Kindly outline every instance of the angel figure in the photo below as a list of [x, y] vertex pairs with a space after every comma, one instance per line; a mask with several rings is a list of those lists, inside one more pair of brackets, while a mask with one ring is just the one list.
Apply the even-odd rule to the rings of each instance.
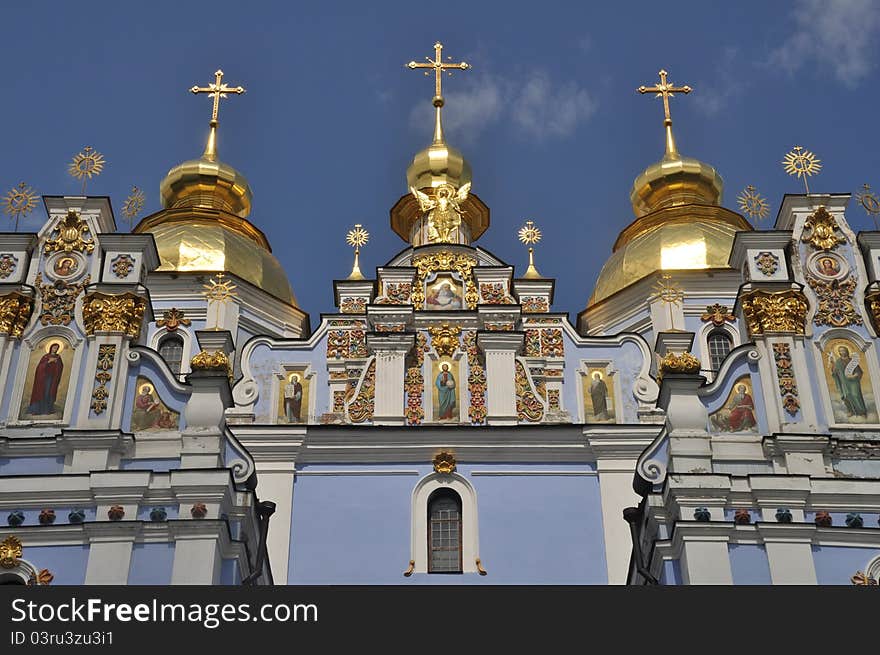
[[464, 212], [460, 206], [467, 198], [471, 184], [469, 181], [456, 191], [455, 187], [449, 184], [442, 184], [435, 189], [433, 197], [412, 187], [409, 188], [419, 202], [421, 210], [428, 213], [428, 240], [432, 242], [440, 242], [449, 243], [453, 241], [453, 235], [461, 223], [461, 217]]

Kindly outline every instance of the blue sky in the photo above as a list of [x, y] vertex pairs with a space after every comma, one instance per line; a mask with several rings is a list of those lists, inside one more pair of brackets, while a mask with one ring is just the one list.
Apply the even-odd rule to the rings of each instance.
[[[880, 150], [875, 146], [878, 85], [876, 32], [880, 26], [880, 5], [866, 0], [798, 0], [793, 2], [665, 3], [444, 2], [441, 12], [428, 3], [165, 2], [9, 3], [4, 8], [1, 184], [3, 192], [24, 179], [44, 195], [78, 194], [80, 185], [65, 173], [71, 157], [88, 144], [106, 155], [106, 171], [88, 184], [89, 194], [110, 195], [122, 230], [121, 205], [133, 184], [148, 194], [144, 215], [159, 210], [158, 183], [172, 165], [202, 153], [211, 101], [186, 92], [193, 84], [205, 85], [221, 67], [229, 84], [246, 86], [247, 94], [224, 101], [220, 117], [219, 157], [247, 175], [255, 195], [251, 220], [265, 232], [314, 326], [321, 312], [333, 311], [332, 279], [347, 276], [352, 258], [343, 236], [353, 223], [364, 223], [373, 237], [362, 253], [362, 270], [370, 273], [406, 246], [389, 228], [389, 209], [406, 190], [405, 170], [415, 152], [430, 143], [432, 81], [403, 67], [405, 62], [433, 54], [432, 43], [442, 40], [447, 54], [474, 65], [445, 82], [447, 140], [463, 151], [474, 169], [473, 191], [491, 207], [491, 228], [477, 243], [524, 272], [527, 256], [515, 233], [526, 219], [533, 219], [545, 232], [535, 260], [543, 275], [558, 278], [555, 309], [575, 314], [582, 309], [618, 232], [633, 220], [628, 198], [633, 178], [663, 154], [661, 101], [635, 93], [638, 85], [654, 83], [662, 66], [675, 84], [689, 84], [695, 92], [671, 100], [679, 150], [713, 164], [725, 179], [724, 205], [735, 209], [737, 193], [751, 183], [769, 200], [773, 217], [784, 193], [802, 193], [802, 182], [786, 176], [779, 161], [795, 145], [804, 145], [822, 159], [822, 173], [810, 181], [813, 192], [856, 192], [866, 182], [880, 190]], [[872, 221], [853, 200], [848, 216], [855, 230], [871, 229]], [[41, 206], [20, 228], [36, 232], [45, 217]]]

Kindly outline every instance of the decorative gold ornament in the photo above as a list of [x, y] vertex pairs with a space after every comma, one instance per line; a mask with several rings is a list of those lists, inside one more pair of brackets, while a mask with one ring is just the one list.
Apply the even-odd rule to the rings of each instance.
[[116, 345], [100, 345], [96, 365], [96, 369], [95, 378], [96, 384], [92, 394], [92, 399], [91, 408], [95, 415], [99, 415], [103, 413], [107, 406], [107, 399], [110, 395], [106, 385], [112, 378], [111, 372], [115, 358], [116, 352]]
[[[433, 60], [426, 56], [426, 63], [419, 63], [415, 61], [411, 61], [405, 65], [412, 70], [420, 69], [433, 69], [435, 76], [435, 96], [433, 102], [436, 108], [442, 107], [444, 103], [442, 93], [442, 76], [444, 72], [451, 77], [453, 69], [464, 70], [470, 69], [471, 65], [464, 61], [456, 63], [451, 61], [452, 57], [447, 57], [447, 62], [442, 62], [442, 53], [443, 45], [439, 41], [434, 44], [435, 56]], [[425, 70], [424, 74], [429, 77], [431, 70]]]
[[31, 317], [34, 305], [33, 299], [16, 292], [13, 292], [0, 297], [0, 334], [16, 339], [20, 338]]
[[347, 279], [352, 280], [361, 280], [365, 279], [359, 267], [359, 254], [360, 248], [367, 244], [369, 238], [369, 234], [367, 230], [363, 228], [361, 224], [355, 224], [354, 228], [347, 233], [346, 241], [350, 246], [354, 248], [354, 262], [352, 270]]
[[[219, 304], [224, 305], [230, 302], [237, 297], [236, 286], [232, 281], [223, 279], [225, 275], [223, 272], [219, 272], [205, 284], [203, 286], [204, 290], [203, 294], [207, 301], [209, 307], [213, 304]], [[214, 328], [215, 330], [219, 330], [219, 310]]]
[[542, 237], [542, 232], [531, 220], [527, 220], [524, 226], [518, 232], [518, 237], [521, 242], [529, 246], [528, 252], [529, 254], [529, 264], [526, 272], [523, 278], [530, 279], [540, 279], [541, 277], [534, 265], [534, 249], [532, 246], [540, 241]]
[[470, 404], [468, 410], [468, 415], [472, 424], [477, 425], [485, 423], [487, 412], [485, 397], [486, 389], [486, 376], [480, 357], [477, 342], [477, 334], [475, 330], [469, 330], [464, 333], [462, 340], [464, 350], [467, 354], [469, 374], [468, 379], [468, 389], [470, 397]]
[[57, 251], [61, 251], [69, 253], [74, 251], [83, 252], [89, 254], [94, 251], [95, 243], [87, 222], [74, 210], [69, 210], [67, 216], [54, 227], [44, 246], [44, 253], [48, 254]]
[[853, 585], [862, 586], [877, 586], [879, 581], [869, 576], [861, 571], [857, 571], [857, 573], [851, 577], [851, 581]]
[[810, 151], [805, 150], [800, 146], [795, 146], [785, 157], [782, 163], [787, 173], [792, 176], [803, 178], [807, 195], [810, 195], [807, 178], [818, 173], [822, 166], [819, 159]]
[[54, 580], [54, 576], [49, 570], [44, 568], [39, 571], [36, 575], [32, 583], [39, 585], [48, 585]]
[[120, 254], [111, 260], [111, 270], [117, 278], [126, 278], [134, 268], [134, 260], [130, 255], [124, 254]]
[[853, 297], [857, 283], [852, 275], [843, 280], [823, 281], [808, 275], [807, 281], [818, 297], [819, 303], [814, 319], [814, 325], [828, 325], [836, 327], [844, 327], [852, 324], [861, 325], [863, 320], [856, 311], [853, 301]]
[[223, 71], [218, 69], [215, 73], [215, 82], [210, 84], [206, 87], [200, 87], [196, 85], [190, 88], [190, 92], [197, 95], [204, 93], [208, 94], [208, 98], [213, 98], [213, 103], [209, 137], [203, 157], [210, 161], [215, 161], [217, 156], [216, 143], [216, 133], [219, 123], [218, 119], [220, 100], [227, 98], [229, 93], [240, 95], [246, 92], [242, 86], [234, 87], [230, 87], [221, 81], [224, 75]]
[[525, 368], [521, 362], [517, 360], [515, 363], [515, 381], [517, 414], [520, 421], [533, 422], [540, 422], [544, 415], [544, 407], [533, 389], [526, 372]]
[[741, 294], [740, 299], [750, 338], [767, 332], [788, 332], [798, 334], [805, 334], [805, 322], [808, 305], [802, 292], [792, 289], [787, 291], [769, 292], [758, 290], [754, 290]]
[[427, 328], [431, 336], [431, 345], [440, 356], [450, 356], [454, 354], [459, 347], [459, 339], [458, 337], [461, 332], [461, 327], [445, 323], [440, 326], [431, 326]]
[[487, 571], [483, 568], [482, 563], [480, 558], [476, 558], [475, 561], [475, 565], [477, 569], [479, 575], [483, 576], [487, 575]]
[[434, 471], [439, 474], [448, 475], [456, 470], [456, 461], [454, 453], [446, 451], [441, 451], [435, 455], [432, 461]]
[[90, 275], [86, 275], [84, 279], [78, 284], [71, 284], [58, 280], [53, 283], [43, 284], [42, 273], [37, 273], [34, 283], [40, 293], [41, 299], [40, 321], [42, 325], [67, 325], [72, 321], [77, 297], [91, 281]]
[[20, 182], [18, 186], [11, 189], [4, 198], [3, 203], [3, 213], [15, 218], [15, 231], [17, 232], [19, 219], [30, 214], [36, 206], [38, 196], [31, 187], [24, 182]]
[[715, 326], [720, 326], [727, 322], [735, 322], [735, 317], [730, 311], [727, 306], [716, 303], [708, 307], [707, 305], [706, 312], [701, 315], [701, 319], [703, 322], [707, 322], [711, 321]]
[[870, 318], [875, 330], [880, 331], [880, 290], [873, 290], [875, 291], [868, 292], [865, 297], [865, 304], [869, 311]]
[[424, 417], [424, 410], [422, 406], [424, 391], [424, 378], [422, 372], [425, 351], [427, 350], [427, 336], [422, 332], [417, 332], [414, 350], [415, 360], [412, 366], [408, 367], [404, 381], [404, 389], [406, 396], [405, 418], [408, 425], [420, 425]]
[[846, 243], [846, 238], [841, 234], [837, 234], [840, 230], [835, 218], [828, 212], [824, 206], [820, 206], [805, 220], [801, 241], [805, 243], [810, 243], [814, 249], [827, 250], [835, 249], [837, 245]]
[[678, 354], [670, 352], [660, 359], [658, 370], [658, 379], [661, 379], [665, 373], [694, 375], [699, 373], [701, 369], [701, 361], [689, 352], [685, 352]]
[[641, 94], [652, 93], [656, 93], [656, 97], [662, 97], [664, 110], [664, 125], [666, 133], [666, 157], [679, 157], [672, 132], [672, 122], [669, 103], [669, 98], [674, 96], [675, 93], [689, 94], [693, 89], [687, 85], [678, 87], [667, 81], [667, 71], [661, 69], [658, 74], [660, 78], [660, 83], [656, 85], [649, 87], [642, 85], [636, 90]]
[[479, 299], [479, 293], [472, 274], [472, 270], [477, 264], [476, 258], [466, 254], [457, 254], [444, 250], [414, 257], [411, 263], [417, 270], [411, 301], [415, 309], [424, 309], [425, 295], [425, 280], [431, 273], [439, 271], [457, 271], [465, 285], [465, 292], [464, 299], [468, 309], [475, 309]]
[[771, 276], [779, 269], [779, 260], [778, 256], [768, 251], [762, 251], [755, 256], [755, 260], [758, 270], [765, 276]]
[[351, 402], [348, 406], [348, 412], [349, 418], [352, 423], [361, 423], [372, 419], [374, 411], [375, 401], [375, 382], [376, 360], [372, 359], [364, 374], [358, 394]]
[[94, 292], [86, 295], [83, 301], [83, 321], [87, 336], [92, 336], [98, 332], [112, 332], [121, 333], [130, 338], [136, 338], [140, 334], [146, 306], [145, 298], [129, 293], [114, 295], [98, 292]]
[[880, 215], [880, 198], [871, 190], [869, 185], [865, 183], [862, 191], [856, 195], [857, 200], [869, 216], [873, 217], [876, 225], [877, 216]]
[[466, 200], [471, 186], [470, 181], [457, 189], [449, 184], [442, 184], [434, 189], [431, 196], [413, 187], [409, 189], [418, 202], [422, 212], [427, 212], [426, 218], [428, 226], [428, 241], [432, 243], [450, 243], [457, 242], [457, 231], [461, 224], [463, 212], [460, 205]]
[[74, 156], [72, 161], [68, 168], [68, 173], [73, 177], [82, 181], [82, 194], [85, 195], [85, 192], [87, 180], [94, 176], [98, 176], [102, 172], [105, 162], [104, 156], [100, 153], [94, 150], [91, 146], [87, 146], [81, 152]]
[[669, 328], [674, 329], [673, 305], [678, 305], [682, 303], [684, 297], [684, 293], [683, 289], [673, 282], [671, 274], [662, 274], [659, 280], [655, 283], [653, 297], [658, 299], [668, 307], [670, 321]]
[[191, 326], [191, 320], [185, 317], [184, 311], [173, 307], [168, 310], [164, 310], [162, 319], [156, 321], [157, 327], [165, 327], [168, 332], [175, 332], [181, 325], [186, 326]]
[[769, 205], [765, 198], [761, 196], [753, 185], [749, 185], [738, 195], [738, 204], [740, 209], [750, 217], [753, 221], [762, 221], [769, 215]]
[[22, 557], [23, 549], [22, 543], [16, 536], [9, 536], [0, 543], [0, 567], [7, 569], [15, 568], [18, 564], [18, 560]]
[[130, 194], [123, 203], [122, 212], [126, 219], [128, 219], [129, 228], [130, 230], [134, 218], [142, 211], [145, 203], [145, 195], [137, 186], [133, 186]]
[[782, 399], [782, 406], [791, 416], [795, 416], [800, 408], [800, 403], [798, 397], [798, 388], [795, 379], [790, 345], [786, 343], [773, 343], [774, 359], [776, 366], [780, 395]]
[[415, 567], [415, 560], [410, 560], [409, 563], [407, 570], [406, 569], [403, 573], [404, 577], [410, 577], [414, 571]]
[[191, 361], [191, 370], [216, 371], [224, 371], [231, 380], [233, 374], [231, 364], [228, 356], [222, 351], [209, 352], [205, 350], [201, 350]]

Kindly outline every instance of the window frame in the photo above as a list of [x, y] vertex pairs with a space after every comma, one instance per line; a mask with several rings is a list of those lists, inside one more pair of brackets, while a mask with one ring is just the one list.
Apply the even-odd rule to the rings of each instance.
[[[427, 515], [426, 519], [427, 527], [427, 566], [429, 574], [463, 574], [463, 502], [461, 496], [454, 490], [447, 487], [441, 487], [433, 491], [428, 498], [426, 509]], [[447, 497], [454, 502], [457, 510], [457, 538], [458, 565], [457, 570], [447, 570], [437, 571], [433, 570], [434, 564], [433, 530], [435, 521], [432, 510], [432, 505], [439, 500]]]

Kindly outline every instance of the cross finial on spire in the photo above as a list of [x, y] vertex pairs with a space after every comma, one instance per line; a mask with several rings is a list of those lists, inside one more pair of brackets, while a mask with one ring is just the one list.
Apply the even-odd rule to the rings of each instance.
[[673, 83], [667, 81], [667, 71], [659, 70], [660, 84], [649, 87], [642, 85], [637, 90], [640, 94], [651, 93], [656, 93], [656, 97], [662, 97], [664, 109], [664, 124], [666, 132], [666, 157], [677, 157], [678, 153], [675, 144], [672, 132], [672, 123], [669, 102], [669, 98], [674, 96], [675, 93], [689, 94], [693, 89], [687, 85], [679, 87], [674, 86]]
[[[464, 61], [456, 63], [451, 61], [451, 57], [447, 57], [447, 62], [442, 62], [442, 43], [438, 41], [434, 44], [435, 54], [435, 60], [425, 56], [426, 62], [422, 63], [411, 61], [405, 65], [411, 69], [433, 69], [435, 76], [435, 95], [432, 101], [436, 110], [434, 143], [442, 142], [443, 138], [440, 109], [445, 103], [442, 93], [442, 76], [445, 71], [448, 76], [452, 74], [450, 69], [468, 70], [472, 66]], [[425, 70], [425, 76], [430, 75], [430, 71]]]
[[210, 123], [211, 129], [203, 157], [211, 161], [216, 160], [216, 132], [218, 125], [219, 104], [221, 99], [227, 97], [227, 93], [244, 94], [245, 90], [242, 86], [230, 87], [221, 81], [224, 75], [223, 71], [218, 69], [215, 73], [215, 82], [210, 84], [206, 87], [193, 86], [190, 90], [193, 94], [207, 93], [209, 97], [213, 98], [213, 102], [212, 115]]

